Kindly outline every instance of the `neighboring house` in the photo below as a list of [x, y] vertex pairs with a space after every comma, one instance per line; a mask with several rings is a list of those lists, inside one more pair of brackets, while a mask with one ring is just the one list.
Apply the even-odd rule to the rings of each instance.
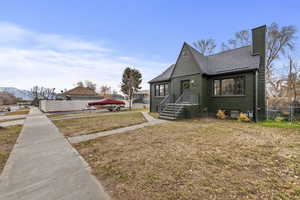
[[134, 92], [133, 99], [133, 103], [136, 103], [149, 104], [150, 98], [150, 91], [148, 90], [141, 90], [139, 91], [135, 93]]
[[252, 29], [252, 45], [234, 49], [215, 54], [209, 56], [205, 56], [186, 43], [184, 43], [176, 62], [168, 68], [161, 74], [150, 81], [150, 108], [151, 112], [160, 112], [160, 117], [166, 119], [173, 119], [200, 116], [215, 115], [219, 109], [225, 110], [228, 115], [234, 118], [241, 112], [247, 113], [255, 121], [265, 119], [265, 70], [266, 26], [263, 26]]
[[81, 87], [79, 86], [74, 88], [70, 90], [69, 90], [57, 95], [56, 99], [67, 100], [98, 100], [104, 98], [98, 94], [93, 90], [85, 87]]
[[12, 105], [17, 103], [17, 98], [11, 94], [10, 94], [6, 92], [0, 92], [0, 105]]

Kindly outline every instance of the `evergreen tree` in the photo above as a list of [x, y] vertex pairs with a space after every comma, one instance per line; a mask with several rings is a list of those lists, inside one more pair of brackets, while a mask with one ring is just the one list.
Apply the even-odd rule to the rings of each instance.
[[142, 76], [140, 72], [136, 69], [127, 67], [124, 71], [123, 74], [121, 86], [121, 90], [124, 94], [128, 96], [129, 102], [129, 109], [131, 109], [132, 105], [132, 100], [134, 93], [141, 89], [140, 85], [142, 81]]

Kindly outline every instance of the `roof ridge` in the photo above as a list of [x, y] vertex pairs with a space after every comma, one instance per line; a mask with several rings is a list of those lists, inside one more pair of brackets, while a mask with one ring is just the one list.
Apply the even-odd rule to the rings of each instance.
[[251, 47], [251, 45], [245, 45], [247, 46], [237, 47], [239, 48], [230, 49], [223, 51], [213, 54], [207, 56], [205, 57], [213, 56], [225, 53], [232, 51], [237, 50], [242, 48]]

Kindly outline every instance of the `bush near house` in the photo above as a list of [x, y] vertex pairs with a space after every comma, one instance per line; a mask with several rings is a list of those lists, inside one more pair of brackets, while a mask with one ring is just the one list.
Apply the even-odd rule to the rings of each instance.
[[239, 115], [238, 121], [245, 122], [249, 122], [250, 120], [250, 119], [247, 115], [247, 114], [241, 112]]
[[226, 119], [225, 111], [223, 110], [218, 110], [218, 111], [216, 115], [216, 116], [218, 119], [222, 119], [222, 120]]

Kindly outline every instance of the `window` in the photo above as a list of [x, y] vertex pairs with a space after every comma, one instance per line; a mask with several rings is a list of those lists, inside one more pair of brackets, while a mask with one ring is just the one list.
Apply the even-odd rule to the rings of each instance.
[[244, 95], [245, 93], [244, 89], [245, 85], [245, 78], [243, 77], [234, 77], [236, 78], [231, 78], [215, 80], [213, 82], [213, 91], [215, 96], [223, 96], [240, 95]]
[[165, 95], [166, 97], [169, 93], [168, 92], [168, 84], [166, 84], [164, 85], [165, 89]]
[[220, 88], [221, 90], [220, 86], [220, 82], [222, 81], [218, 80], [214, 80], [214, 95], [221, 95], [221, 91]]
[[155, 96], [167, 96], [168, 94], [168, 84], [166, 83], [162, 84], [159, 84], [155, 85]]

